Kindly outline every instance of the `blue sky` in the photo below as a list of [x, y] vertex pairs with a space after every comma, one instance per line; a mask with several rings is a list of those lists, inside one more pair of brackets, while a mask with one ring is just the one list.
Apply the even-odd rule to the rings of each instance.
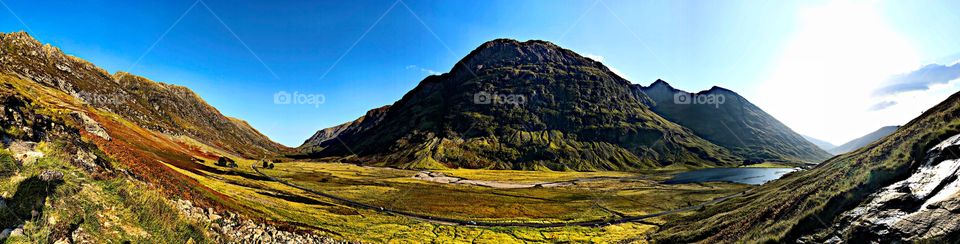
[[[951, 65], [960, 58], [960, 17], [956, 12], [960, 5], [957, 1], [857, 1], [853, 2], [807, 1], [800, 3], [780, 1], [490, 1], [269, 1], [234, 2], [221, 0], [144, 2], [134, 1], [67, 1], [54, 4], [22, 0], [1, 0], [0, 32], [27, 30], [42, 42], [52, 43], [68, 53], [88, 60], [112, 72], [127, 71], [159, 81], [188, 86], [226, 115], [245, 119], [271, 139], [295, 147], [317, 130], [357, 118], [372, 108], [393, 103], [431, 72], [447, 72], [455, 62], [482, 43], [495, 38], [543, 39], [600, 60], [635, 83], [648, 84], [659, 77], [682, 89], [696, 91], [716, 85], [734, 89], [799, 132], [838, 144], [886, 125], [903, 123], [957, 90], [957, 82], [941, 81], [926, 89], [877, 94], [876, 89], [898, 86], [884, 77], [907, 73], [929, 64]], [[273, 95], [279, 92], [322, 95], [326, 99], [318, 106], [299, 104], [274, 104]]]

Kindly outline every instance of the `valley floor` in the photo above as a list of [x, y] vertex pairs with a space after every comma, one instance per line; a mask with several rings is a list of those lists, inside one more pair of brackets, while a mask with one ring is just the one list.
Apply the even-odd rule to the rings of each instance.
[[569, 183], [552, 187], [501, 188], [467, 184], [447, 184], [415, 178], [424, 172], [333, 163], [309, 162], [276, 163], [273, 169], [261, 168], [257, 161], [239, 159], [235, 168], [214, 167], [220, 172], [193, 172], [168, 166], [237, 201], [241, 206], [262, 214], [263, 219], [327, 235], [336, 239], [367, 242], [415, 241], [462, 242], [614, 242], [627, 240], [642, 241], [664, 221], [659, 215], [679, 209], [688, 210], [698, 209], [703, 204], [748, 190], [752, 186], [726, 183], [709, 183], [670, 185], [657, 183], [670, 177], [668, 173], [639, 174], [616, 172], [551, 172], [484, 170], [442, 170], [436, 172], [458, 178], [512, 185], [541, 184], [545, 182], [564, 182]]

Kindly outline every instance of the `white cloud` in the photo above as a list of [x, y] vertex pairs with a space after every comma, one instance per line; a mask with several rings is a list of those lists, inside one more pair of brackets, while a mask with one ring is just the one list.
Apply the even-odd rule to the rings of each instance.
[[411, 69], [416, 70], [418, 70], [429, 75], [439, 75], [443, 73], [435, 71], [434, 70], [421, 67], [420, 67], [416, 65], [407, 65], [405, 68], [409, 70]]

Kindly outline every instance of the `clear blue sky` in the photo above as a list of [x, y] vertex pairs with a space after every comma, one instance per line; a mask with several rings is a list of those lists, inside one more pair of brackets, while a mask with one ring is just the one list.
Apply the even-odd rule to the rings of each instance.
[[[836, 132], [816, 122], [803, 119], [830, 114], [789, 115], [793, 109], [768, 94], [785, 91], [782, 85], [759, 85], [791, 73], [783, 67], [795, 47], [802, 51], [805, 29], [811, 27], [809, 10], [836, 4], [824, 1], [798, 3], [749, 1], [514, 1], [407, 1], [394, 5], [398, 1], [236, 1], [206, 0], [199, 4], [194, 0], [152, 2], [126, 1], [65, 1], [54, 4], [30, 0], [1, 0], [7, 6], [0, 10], [0, 32], [26, 30], [43, 42], [52, 43], [68, 53], [88, 60], [112, 72], [126, 70], [155, 80], [187, 86], [225, 114], [249, 121], [253, 126], [276, 141], [295, 147], [317, 130], [355, 119], [370, 109], [395, 102], [430, 72], [447, 72], [457, 60], [482, 43], [495, 38], [542, 39], [599, 59], [635, 83], [648, 84], [659, 77], [682, 89], [697, 91], [717, 85], [735, 89], [798, 131], [838, 143], [870, 131], [883, 124], [904, 123], [907, 117], [886, 116], [878, 122]], [[869, 9], [868, 21], [883, 22], [880, 38], [888, 29], [904, 40], [916, 64], [937, 63], [948, 64], [958, 59], [960, 34], [959, 3], [914, 1], [906, 2], [874, 2], [837, 8], [842, 12]], [[274, 105], [273, 95], [280, 91], [324, 95], [324, 105]], [[841, 34], [855, 34], [873, 23], [855, 23]], [[845, 22], [844, 18], [835, 17], [829, 21]], [[878, 51], [891, 49], [880, 44]]]

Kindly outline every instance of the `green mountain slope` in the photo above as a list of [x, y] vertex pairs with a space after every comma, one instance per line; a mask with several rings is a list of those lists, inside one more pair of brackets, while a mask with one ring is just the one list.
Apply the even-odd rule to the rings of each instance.
[[284, 147], [274, 142], [251, 127], [245, 122], [224, 116], [215, 108], [205, 102], [188, 88], [152, 81], [145, 78], [121, 72], [111, 75], [104, 70], [84, 60], [65, 54], [57, 48], [42, 44], [24, 32], [0, 34], [0, 72], [17, 75], [68, 93], [95, 107], [105, 109], [118, 114], [142, 127], [168, 134], [189, 136], [207, 144], [251, 158], [258, 158], [279, 153]]
[[[812, 169], [795, 173], [751, 191], [741, 197], [735, 198], [690, 216], [668, 221], [655, 238], [662, 242], [762, 242], [766, 241], [792, 242], [800, 238], [829, 239], [834, 233], [830, 230], [842, 223], [840, 215], [859, 206], [864, 206], [872, 199], [898, 199], [895, 195], [870, 195], [881, 191], [886, 187], [917, 174], [921, 166], [938, 160], [931, 159], [929, 154], [935, 146], [950, 137], [960, 133], [960, 93], [957, 93], [882, 139], [846, 154], [834, 157]], [[956, 217], [956, 205], [932, 204], [923, 207], [919, 205], [930, 199], [905, 199], [886, 207], [901, 208], [905, 211], [927, 210], [938, 211], [939, 217]], [[945, 189], [957, 177], [946, 177], [943, 183], [934, 182], [934, 192]], [[948, 159], [955, 159], [959, 151], [951, 146], [949, 154], [942, 154]], [[897, 188], [902, 195], [910, 196], [911, 188]], [[960, 197], [955, 194], [951, 196], [945, 196], [944, 200], [956, 202]], [[908, 234], [896, 238], [907, 238], [925, 233]], [[812, 243], [821, 243], [826, 240], [813, 240]], [[844, 238], [856, 238], [839, 233]], [[949, 227], [941, 224], [940, 229]], [[847, 213], [856, 215], [858, 211]]]
[[896, 131], [900, 126], [885, 126], [875, 131], [863, 136], [848, 142], [829, 150], [832, 154], [841, 154], [849, 152], [857, 149], [867, 145], [884, 137]]
[[[690, 131], [655, 114], [642, 101], [648, 99], [632, 91], [629, 82], [618, 76], [601, 64], [548, 42], [538, 41], [519, 42], [512, 40], [500, 39], [485, 43], [465, 57], [448, 73], [428, 77], [385, 111], [378, 123], [364, 129], [338, 133], [337, 139], [318, 142], [307, 141], [300, 149], [308, 151], [308, 157], [338, 156], [361, 162], [407, 168], [430, 168], [453, 167], [507, 169], [604, 170], [622, 170], [655, 168], [673, 164], [691, 166], [734, 165], [742, 161], [726, 150], [694, 135]], [[315, 153], [307, 149], [323, 148]]]
[[[652, 99], [649, 105], [653, 111], [667, 119], [690, 129], [697, 135], [727, 149], [750, 162], [776, 161], [785, 162], [820, 162], [832, 156], [816, 146], [735, 92], [715, 86], [709, 90], [691, 94], [691, 93], [673, 88], [667, 83], [659, 79], [647, 87], [636, 85], [632, 86]], [[716, 98], [717, 103], [711, 104], [693, 102], [675, 101], [675, 96], [704, 97], [703, 101], [708, 101], [707, 98]]]

